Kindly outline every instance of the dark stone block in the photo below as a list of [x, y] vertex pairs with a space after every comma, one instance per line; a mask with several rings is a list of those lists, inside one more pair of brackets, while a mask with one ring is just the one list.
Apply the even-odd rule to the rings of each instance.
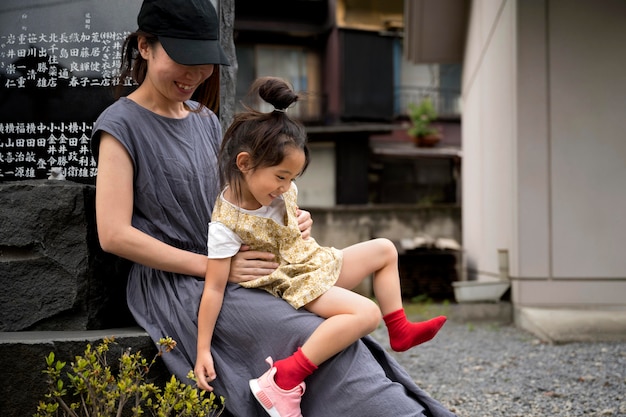
[[41, 330], [84, 330], [132, 326], [134, 322], [126, 306], [125, 291], [126, 277], [130, 263], [110, 254], [104, 253], [99, 246], [95, 222], [95, 186], [67, 181], [33, 180], [0, 184], [0, 298], [4, 311], [0, 323], [0, 331]]

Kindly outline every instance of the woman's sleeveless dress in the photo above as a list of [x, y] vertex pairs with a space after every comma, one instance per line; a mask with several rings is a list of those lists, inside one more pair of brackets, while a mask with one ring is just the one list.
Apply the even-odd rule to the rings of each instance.
[[[105, 110], [93, 127], [92, 150], [96, 159], [101, 130], [110, 133], [126, 147], [134, 165], [134, 209], [132, 221], [135, 227], [165, 242], [184, 249], [206, 254], [206, 239], [212, 207], [218, 194], [217, 157], [221, 135], [219, 121], [213, 113], [193, 114], [184, 119], [170, 119], [154, 114], [123, 97]], [[213, 383], [216, 393], [226, 398], [227, 415], [242, 417], [266, 416], [250, 392], [247, 382], [268, 370], [264, 360], [270, 352], [277, 357], [286, 357], [301, 345], [323, 320], [304, 310], [296, 310], [286, 303], [261, 290], [243, 288], [235, 284], [228, 284], [223, 305], [216, 327], [212, 347], [218, 377]], [[411, 378], [383, 348], [370, 337], [365, 337], [322, 365], [314, 375], [307, 379], [307, 395], [303, 396], [302, 413], [307, 417], [454, 416], [417, 386]], [[161, 337], [170, 336], [179, 343], [175, 349], [162, 357], [169, 370], [184, 382], [188, 372], [194, 368], [196, 356], [197, 314], [204, 283], [200, 278], [169, 273], [134, 264], [129, 274], [127, 288], [127, 303], [138, 324], [156, 341]]]
[[[272, 252], [280, 266], [270, 275], [239, 284], [244, 287], [264, 289], [275, 296], [283, 299], [297, 309], [312, 301], [325, 292], [336, 283], [341, 269], [343, 254], [340, 250], [330, 247], [321, 247], [312, 237], [306, 240], [302, 238], [297, 222], [297, 189], [294, 184], [282, 197], [286, 211], [283, 224], [278, 224], [274, 219], [253, 214], [238, 208], [227, 201], [220, 196], [217, 200], [213, 211], [209, 231], [217, 222], [232, 231], [253, 250]], [[209, 244], [211, 237], [209, 233]]]

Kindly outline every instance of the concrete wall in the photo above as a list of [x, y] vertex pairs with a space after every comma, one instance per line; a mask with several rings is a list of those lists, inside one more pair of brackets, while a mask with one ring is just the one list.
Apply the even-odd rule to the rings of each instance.
[[[379, 237], [384, 237], [392, 240], [399, 246], [401, 239], [413, 239], [419, 236], [428, 236], [433, 239], [442, 238], [452, 239], [461, 244], [461, 208], [456, 206], [414, 207], [403, 206], [383, 207], [347, 206], [339, 206], [331, 208], [319, 208], [302, 206], [310, 211], [314, 220], [313, 234], [317, 241], [323, 245], [341, 248], [363, 241]], [[362, 285], [354, 290], [365, 295], [371, 295], [371, 280], [365, 280]], [[402, 254], [402, 247], [398, 249]]]
[[626, 209], [626, 195], [622, 191], [626, 170], [624, 159], [626, 148], [621, 126], [626, 115], [626, 56], [622, 53], [626, 38], [623, 17], [626, 13], [626, 3], [618, 0], [596, 2], [561, 0], [538, 1], [477, 1], [472, 4], [463, 76], [463, 180], [463, 237], [469, 274], [485, 281], [498, 277], [498, 249], [509, 250], [509, 272], [513, 285], [512, 297], [519, 315], [527, 308], [621, 312], [626, 312], [626, 258], [622, 253], [626, 224], [622, 214]]

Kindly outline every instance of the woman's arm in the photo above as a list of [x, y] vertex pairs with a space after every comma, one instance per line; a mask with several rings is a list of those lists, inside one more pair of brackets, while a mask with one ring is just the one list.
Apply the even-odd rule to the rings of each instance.
[[223, 259], [208, 259], [207, 270], [205, 277], [205, 282], [199, 309], [198, 318], [197, 355], [194, 371], [198, 385], [202, 389], [212, 392], [212, 387], [208, 384], [217, 377], [214, 366], [211, 350], [211, 343], [217, 319], [222, 306], [224, 293], [230, 269], [231, 258]]
[[296, 212], [297, 216], [298, 225], [300, 230], [302, 234], [303, 239], [308, 239], [311, 235], [313, 221], [310, 212], [297, 208]]
[[96, 181], [96, 214], [97, 228], [101, 247], [106, 251], [130, 260], [153, 268], [181, 274], [203, 277], [207, 269], [207, 260], [205, 256], [182, 250], [166, 244], [148, 235], [133, 227], [131, 221], [133, 209], [133, 164], [128, 153], [121, 143], [109, 134], [102, 131], [99, 152], [98, 173]]

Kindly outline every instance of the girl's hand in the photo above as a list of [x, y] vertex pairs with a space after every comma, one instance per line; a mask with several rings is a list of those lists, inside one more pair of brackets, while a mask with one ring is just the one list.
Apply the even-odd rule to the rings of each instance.
[[298, 208], [296, 212], [298, 224], [299, 228], [302, 233], [302, 238], [306, 240], [311, 236], [311, 232], [313, 221], [311, 215], [308, 211], [302, 210]]
[[213, 387], [209, 383], [216, 379], [217, 375], [214, 369], [214, 364], [212, 356], [209, 350], [205, 352], [198, 352], [194, 373], [197, 379], [197, 384], [199, 388], [208, 391], [213, 391]]

